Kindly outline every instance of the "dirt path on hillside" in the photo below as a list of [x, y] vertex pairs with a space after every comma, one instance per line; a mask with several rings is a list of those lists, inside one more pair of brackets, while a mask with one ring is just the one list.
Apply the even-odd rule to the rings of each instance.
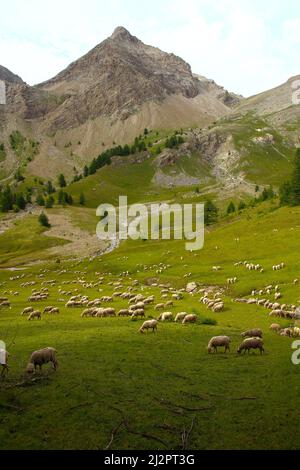
[[55, 214], [49, 212], [47, 213], [51, 226], [51, 227], [48, 231], [44, 233], [45, 236], [63, 239], [69, 241], [70, 243], [60, 246], [52, 247], [46, 251], [55, 255], [65, 256], [88, 257], [98, 256], [107, 250], [107, 242], [99, 240], [95, 234], [92, 234], [72, 224], [71, 220], [65, 213]]
[[41, 211], [37, 208], [32, 207], [34, 206], [28, 206], [25, 211], [21, 211], [18, 213], [11, 213], [13, 212], [8, 213], [2, 218], [0, 220], [0, 235], [12, 228], [17, 221], [29, 215], [38, 215]]

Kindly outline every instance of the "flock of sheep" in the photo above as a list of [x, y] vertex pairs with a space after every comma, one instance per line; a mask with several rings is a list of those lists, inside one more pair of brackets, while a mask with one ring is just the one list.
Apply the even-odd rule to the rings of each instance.
[[[58, 302], [64, 303], [65, 309], [82, 309], [80, 314], [81, 318], [91, 317], [96, 318], [125, 317], [135, 320], [140, 318], [144, 320], [137, 332], [144, 333], [149, 331], [156, 332], [160, 322], [168, 322], [173, 321], [184, 325], [196, 323], [198, 319], [197, 314], [181, 311], [174, 313], [170, 310], [187, 295], [194, 297], [199, 294], [199, 302], [214, 313], [222, 313], [225, 309], [225, 304], [223, 298], [224, 288], [200, 288], [197, 282], [189, 282], [186, 287], [179, 290], [167, 285], [154, 282], [149, 286], [160, 289], [159, 295], [160, 299], [155, 303], [155, 295], [144, 294], [147, 290], [146, 286], [141, 285], [137, 279], [132, 279], [128, 271], [121, 273], [118, 280], [107, 282], [113, 292], [110, 296], [104, 295], [92, 300], [87, 293], [89, 289], [96, 289], [101, 292], [106, 279], [102, 273], [95, 273], [96, 280], [88, 282], [84, 279], [86, 272], [73, 270], [72, 274], [78, 277], [71, 280], [61, 282], [58, 291]], [[282, 296], [279, 286], [270, 285], [259, 290], [253, 290], [250, 298], [237, 298], [232, 301], [260, 306], [270, 310], [269, 316], [297, 320], [297, 306], [278, 303]], [[45, 302], [50, 297], [49, 288], [55, 288], [58, 280], [46, 280], [47, 270], [43, 270], [38, 276], [39, 281], [21, 282], [20, 288], [32, 287], [31, 293], [28, 298], [28, 302], [32, 303]], [[43, 364], [52, 363], [54, 369], [57, 369], [56, 349], [48, 347], [37, 351], [33, 352], [26, 369], [29, 374], [41, 368]], [[258, 349], [262, 355], [264, 351], [263, 334], [261, 330], [256, 328], [242, 333], [244, 339], [237, 349], [237, 353], [247, 352]], [[28, 321], [35, 320], [41, 320], [43, 315], [56, 315], [60, 313], [60, 308], [54, 305], [47, 305], [42, 311], [31, 306], [24, 307], [20, 316], [27, 316]], [[224, 347], [225, 353], [230, 350], [231, 337], [226, 336], [214, 336], [209, 342], [207, 347], [208, 353], [217, 352], [219, 348]], [[283, 336], [300, 337], [300, 328], [293, 326], [282, 328], [278, 323], [273, 323], [269, 329]], [[234, 263], [236, 267], [243, 266], [250, 271], [264, 272], [263, 267], [259, 264], [250, 263], [246, 261]], [[7, 296], [0, 298], [0, 308], [11, 308], [11, 303]], [[117, 309], [112, 306], [116, 299], [128, 303], [121, 308]], [[227, 285], [235, 285], [238, 281], [238, 277], [231, 277], [227, 279]], [[2, 374], [8, 371], [7, 361], [8, 353], [2, 365]], [[283, 269], [286, 264], [273, 265], [273, 270]], [[131, 281], [124, 291], [124, 277]], [[165, 270], [168, 266], [162, 265], [156, 266], [157, 270]], [[25, 274], [15, 277], [10, 280], [21, 280]], [[214, 266], [212, 271], [221, 271], [221, 266]], [[274, 302], [262, 296], [274, 296]], [[9, 291], [10, 295], [18, 296], [20, 293]], [[66, 274], [67, 270], [61, 270], [58, 275]], [[38, 283], [42, 284], [39, 289], [35, 287]], [[84, 294], [80, 294], [80, 290], [84, 290]], [[191, 277], [189, 272], [185, 277]], [[293, 283], [298, 284], [298, 278]], [[156, 311], [157, 318], [153, 318]], [[5, 290], [3, 295], [9, 293]]]

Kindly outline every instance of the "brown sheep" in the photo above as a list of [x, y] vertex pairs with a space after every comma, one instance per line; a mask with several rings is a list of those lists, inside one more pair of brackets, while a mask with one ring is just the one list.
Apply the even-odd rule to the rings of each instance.
[[145, 313], [143, 309], [140, 309], [136, 310], [133, 312], [132, 313], [131, 318], [145, 317]]
[[193, 314], [189, 314], [191, 315], [186, 315], [182, 322], [183, 326], [184, 325], [188, 323], [195, 323], [197, 320], [197, 315]]
[[122, 316], [124, 317], [131, 316], [131, 314], [129, 310], [127, 309], [123, 309], [118, 312], [118, 316]]
[[25, 307], [21, 314], [21, 316], [32, 313], [34, 310], [34, 308], [32, 307], [27, 307], [26, 309]]
[[160, 303], [156, 305], [154, 309], [157, 311], [158, 310], [163, 310], [165, 308], [164, 303]]
[[243, 342], [239, 347], [237, 351], [238, 355], [239, 354], [243, 351], [244, 351], [244, 355], [247, 350], [249, 354], [249, 351], [252, 349], [258, 349], [260, 350], [260, 354], [263, 354], [264, 352], [263, 342], [261, 338], [248, 338], [243, 341]]
[[58, 307], [53, 307], [55, 308], [51, 308], [53, 309], [48, 313], [53, 314], [59, 314], [59, 312], [60, 312]]
[[30, 321], [36, 318], [36, 319], [41, 320], [41, 312], [39, 311], [33, 311], [33, 313], [32, 311], [28, 317], [28, 321]]
[[48, 347], [43, 349], [33, 352], [30, 357], [26, 370], [28, 373], [32, 373], [36, 371], [38, 365], [40, 372], [41, 370], [43, 365], [48, 363], [51, 362], [53, 366], [54, 370], [56, 370], [58, 366], [58, 363], [56, 357], [56, 351], [53, 347]]
[[50, 313], [54, 307], [52, 306], [48, 306], [44, 308], [43, 313]]
[[280, 332], [281, 328], [282, 327], [278, 324], [273, 324], [270, 326], [270, 330], [275, 332], [278, 333]]
[[260, 329], [251, 329], [253, 330], [249, 330], [243, 333], [241, 333], [241, 336], [245, 338], [247, 337], [251, 338], [253, 337], [257, 337], [262, 338], [263, 334], [262, 330]]

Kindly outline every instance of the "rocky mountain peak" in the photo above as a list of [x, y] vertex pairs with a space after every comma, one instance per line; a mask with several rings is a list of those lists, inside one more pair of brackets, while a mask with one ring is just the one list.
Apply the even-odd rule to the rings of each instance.
[[14, 74], [8, 69], [7, 68], [0, 65], [0, 80], [7, 81], [5, 82], [16, 84], [24, 84], [23, 80], [17, 75]]
[[113, 33], [110, 38], [112, 40], [120, 40], [125, 41], [123, 40], [132, 41], [137, 41], [137, 38], [131, 35], [129, 31], [125, 28], [122, 26], [118, 26], [113, 32]]

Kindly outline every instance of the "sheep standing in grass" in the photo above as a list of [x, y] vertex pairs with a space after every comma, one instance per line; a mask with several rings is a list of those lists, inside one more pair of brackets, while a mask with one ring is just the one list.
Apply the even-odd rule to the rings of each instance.
[[54, 307], [54, 309], [53, 307], [49, 313], [52, 314], [59, 314], [59, 308], [58, 307]]
[[145, 313], [143, 309], [138, 309], [134, 311], [133, 311], [131, 316], [132, 320], [134, 318], [142, 317], [145, 317]]
[[36, 319], [41, 320], [41, 312], [39, 311], [34, 311], [30, 313], [28, 317], [28, 321], [30, 321], [36, 318]]
[[219, 302], [219, 303], [214, 304], [212, 307], [213, 312], [216, 313], [222, 312], [224, 309], [224, 304], [223, 302]]
[[50, 313], [53, 309], [55, 307], [51, 306], [48, 306], [44, 308], [43, 313]]
[[157, 311], [158, 310], [163, 310], [165, 307], [164, 303], [160, 303], [156, 305], [154, 309]]
[[85, 309], [82, 313], [81, 316], [82, 318], [87, 317], [92, 317], [95, 313], [96, 310], [100, 310], [99, 309], [91, 308], [87, 308], [89, 309]]
[[281, 330], [280, 333], [281, 336], [292, 337], [293, 335], [293, 329], [291, 328], [285, 328]]
[[273, 332], [279, 333], [281, 329], [281, 326], [278, 324], [271, 324], [270, 329], [271, 331], [275, 331]]
[[183, 326], [184, 325], [188, 323], [195, 323], [197, 320], [197, 315], [193, 314], [189, 314], [191, 315], [186, 315], [182, 322]]
[[34, 309], [33, 307], [26, 307], [28, 308], [24, 308], [21, 314], [21, 316], [23, 316], [31, 313], [35, 310]]
[[184, 318], [189, 314], [185, 312], [181, 312], [177, 314], [175, 318], [175, 322], [180, 322], [178, 321], [182, 322], [184, 319]]
[[216, 336], [218, 337], [214, 337], [209, 341], [207, 349], [208, 349], [208, 353], [211, 353], [213, 350], [216, 354], [217, 352], [217, 348], [220, 347], [225, 347], [225, 353], [228, 351], [226, 350], [230, 351], [230, 345], [231, 339], [227, 336]]
[[50, 347], [49, 347], [33, 352], [30, 357], [26, 370], [28, 373], [32, 373], [36, 371], [38, 365], [40, 372], [41, 370], [43, 365], [48, 363], [51, 362], [53, 366], [54, 370], [56, 370], [58, 366], [58, 363], [56, 357], [56, 352], [57, 352], [54, 348]]
[[246, 350], [249, 354], [250, 349], [258, 349], [260, 350], [260, 354], [263, 354], [264, 352], [263, 342], [261, 338], [256, 338], [252, 337], [254, 338], [249, 338], [245, 339], [238, 349], [237, 352], [239, 355], [243, 350], [245, 355]]
[[173, 319], [173, 315], [172, 312], [165, 312], [160, 314], [157, 320], [160, 321], [171, 321]]
[[148, 329], [152, 329], [153, 332], [157, 330], [158, 321], [154, 319], [153, 320], [149, 320], [145, 321], [139, 330], [139, 332], [144, 333], [144, 332], [150, 330]]
[[263, 334], [262, 330], [260, 329], [251, 329], [253, 330], [249, 330], [241, 334], [241, 336], [245, 338], [248, 337], [248, 338], [257, 337], [262, 338]]
[[127, 309], [122, 309], [118, 312], [118, 316], [122, 316], [124, 317], [131, 316], [131, 314], [129, 310]]
[[300, 328], [298, 327], [294, 327], [293, 334], [294, 337], [300, 337]]

